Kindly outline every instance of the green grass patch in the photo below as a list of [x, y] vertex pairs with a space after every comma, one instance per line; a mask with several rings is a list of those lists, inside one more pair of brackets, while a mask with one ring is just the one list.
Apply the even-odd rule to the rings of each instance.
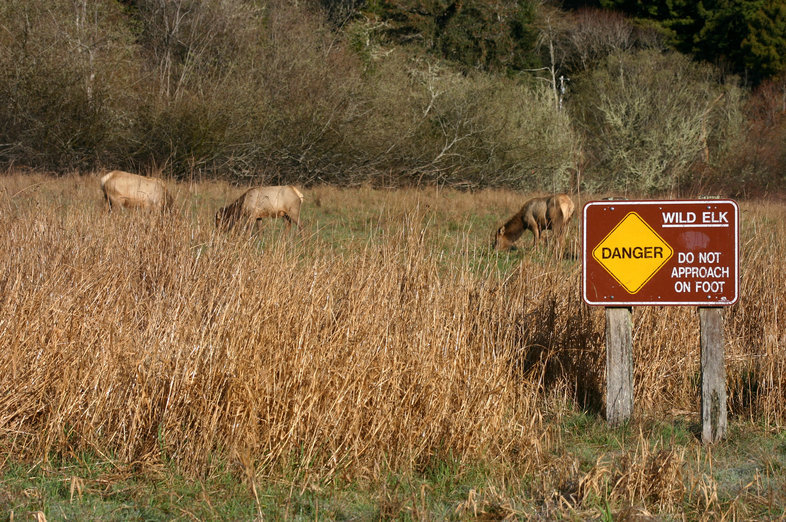
[[[646, 454], [641, 445], [646, 444], [654, 463], [659, 452], [672, 451], [684, 455], [679, 476], [685, 486], [682, 500], [662, 514], [693, 520], [715, 513], [731, 513], [750, 519], [773, 519], [785, 516], [786, 496], [786, 435], [749, 422], [732, 423], [728, 439], [713, 446], [701, 446], [690, 424], [681, 419], [636, 421], [611, 429], [600, 416], [578, 412], [559, 419], [560, 440], [554, 448], [554, 462], [574, 459], [581, 464], [572, 482], [557, 474], [550, 483], [547, 473], [524, 474], [515, 462], [502, 467], [486, 463], [464, 464], [458, 456], [436, 457], [409, 472], [383, 471], [377, 480], [314, 482], [295, 470], [267, 477], [257, 476], [253, 483], [240, 469], [224, 462], [205, 477], [185, 477], [173, 467], [147, 469], [138, 464], [124, 465], [87, 454], [40, 463], [6, 462], [0, 476], [0, 510], [6, 519], [23, 520], [40, 511], [50, 520], [162, 520], [185, 519], [238, 520], [268, 519], [305, 520], [402, 520], [525, 517], [547, 514], [608, 520], [637, 514], [637, 499], [622, 499], [613, 487], [626, 478], [626, 465], [642, 465], [642, 472], [658, 473], [634, 458]], [[609, 467], [607, 487], [579, 498], [581, 480], [597, 472], [597, 466]], [[707, 506], [697, 493], [705, 484], [713, 484], [716, 497]]]

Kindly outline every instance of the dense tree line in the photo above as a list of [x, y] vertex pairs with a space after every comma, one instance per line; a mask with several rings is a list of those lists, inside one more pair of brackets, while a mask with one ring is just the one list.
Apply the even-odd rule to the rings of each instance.
[[[532, 190], [585, 189], [653, 192], [723, 190], [749, 193], [770, 191], [781, 186], [786, 158], [786, 91], [778, 32], [783, 14], [778, 2], [705, 2], [698, 11], [687, 2], [621, 2], [559, 6], [527, 0], [466, 1], [356, 0], [289, 1], [211, 0], [14, 0], [0, 4], [0, 160], [8, 167], [23, 166], [60, 172], [106, 168], [159, 169], [175, 177], [218, 176], [266, 182], [374, 184], [440, 183], [469, 187], [496, 185]], [[744, 11], [747, 32], [737, 29], [739, 11]], [[722, 38], [723, 30], [741, 38]], [[691, 27], [676, 27], [677, 18]]]
[[[683, 53], [719, 66], [755, 85], [774, 77], [786, 69], [786, 4], [781, 0], [710, 0], [699, 2], [684, 0], [568, 0], [557, 3], [573, 11], [589, 8], [602, 8], [608, 13], [625, 13], [640, 29], [647, 28], [660, 34], [664, 43]], [[381, 18], [387, 22], [386, 33], [398, 42], [415, 41], [447, 58], [468, 66], [495, 69], [502, 67], [517, 70], [536, 66], [538, 55], [533, 52], [538, 35], [538, 18], [549, 5], [531, 0], [457, 1], [449, 0], [369, 0], [352, 4], [353, 8]], [[335, 0], [330, 6], [341, 5]]]
[[781, 0], [710, 0], [699, 2], [684, 0], [660, 0], [645, 2], [638, 0], [599, 0], [600, 6], [616, 9], [641, 19], [654, 21], [664, 31], [675, 48], [709, 62], [720, 65], [745, 78], [747, 82], [758, 84], [786, 70], [786, 4]]

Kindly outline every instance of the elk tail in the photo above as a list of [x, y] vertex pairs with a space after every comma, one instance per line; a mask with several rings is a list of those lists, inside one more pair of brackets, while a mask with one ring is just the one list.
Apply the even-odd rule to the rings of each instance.
[[104, 188], [105, 184], [108, 180], [114, 173], [114, 171], [112, 171], [108, 173], [101, 177], [100, 181], [100, 185], [102, 189]]

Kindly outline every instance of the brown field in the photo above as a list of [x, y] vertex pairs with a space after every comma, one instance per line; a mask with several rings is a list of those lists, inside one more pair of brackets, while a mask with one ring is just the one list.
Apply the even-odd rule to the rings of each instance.
[[[656, 513], [678, 513], [690, 504], [699, 515], [745, 515], [732, 504], [719, 507], [715, 482], [695, 464], [712, 458], [643, 439], [631, 442], [626, 454], [607, 455], [585, 470], [565, 447], [559, 422], [577, 412], [604, 413], [604, 312], [581, 302], [578, 218], [570, 225], [568, 259], [556, 263], [544, 251], [530, 252], [530, 235], [524, 235], [518, 252], [500, 254], [490, 251], [493, 228], [518, 209], [525, 195], [493, 190], [470, 193], [434, 189], [393, 191], [320, 187], [305, 190], [303, 235], [282, 236], [283, 224], [271, 221], [258, 236], [216, 233], [214, 212], [242, 191], [219, 182], [173, 184], [176, 208], [170, 215], [103, 211], [97, 176], [6, 175], [0, 178], [0, 362], [0, 455], [32, 461], [89, 451], [144, 470], [172, 461], [186, 474], [208, 474], [217, 462], [230, 462], [258, 481], [297, 469], [302, 483], [355, 479], [377, 481], [386, 470], [417, 470], [449, 455], [468, 464], [483, 462], [504, 480], [529, 476], [529, 495], [556, 509], [577, 509], [592, 495], [627, 500]], [[784, 205], [741, 200], [741, 298], [725, 312], [729, 419], [745, 419], [777, 432], [786, 420], [786, 282]], [[683, 419], [698, 423], [699, 335], [696, 309], [647, 307], [634, 309], [635, 413], [637, 419]]]

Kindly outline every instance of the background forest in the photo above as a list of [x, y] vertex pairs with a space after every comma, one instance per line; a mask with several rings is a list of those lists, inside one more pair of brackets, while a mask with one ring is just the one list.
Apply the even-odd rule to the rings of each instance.
[[434, 183], [464, 188], [503, 187], [526, 190], [573, 190], [669, 194], [766, 195], [782, 190], [786, 167], [786, 5], [778, 0], [750, 0], [693, 2], [616, 0], [548, 2], [532, 0], [321, 0], [203, 0], [16, 0], [0, 3], [0, 162], [8, 169], [26, 167], [58, 173], [119, 168], [135, 171], [158, 171], [175, 178], [221, 178], [248, 182], [396, 186]]

